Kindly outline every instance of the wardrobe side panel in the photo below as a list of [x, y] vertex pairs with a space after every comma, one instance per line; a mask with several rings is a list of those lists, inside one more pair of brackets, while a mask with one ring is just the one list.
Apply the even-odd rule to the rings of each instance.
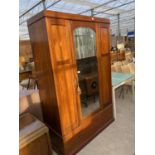
[[42, 108], [43, 116], [45, 123], [52, 128], [52, 129], [61, 134], [60, 121], [57, 102], [56, 96], [55, 87], [53, 76], [52, 66], [51, 62], [49, 45], [47, 35], [46, 25], [45, 22], [45, 18], [44, 18], [37, 21], [31, 25], [28, 26], [30, 38], [33, 54], [35, 64], [35, 68], [38, 82]]

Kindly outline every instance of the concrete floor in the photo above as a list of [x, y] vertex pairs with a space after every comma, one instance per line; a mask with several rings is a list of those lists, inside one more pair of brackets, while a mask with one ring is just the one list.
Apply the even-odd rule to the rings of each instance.
[[[125, 98], [120, 98], [118, 97], [119, 89], [116, 93], [117, 116], [116, 120], [104, 130], [96, 137], [89, 143], [79, 152], [78, 151], [77, 155], [133, 155], [135, 151], [135, 139], [134, 141], [135, 135], [134, 129], [135, 127], [135, 108], [134, 103], [132, 100], [131, 92], [129, 90], [128, 94], [125, 94]], [[56, 153], [53, 154], [56, 155]]]

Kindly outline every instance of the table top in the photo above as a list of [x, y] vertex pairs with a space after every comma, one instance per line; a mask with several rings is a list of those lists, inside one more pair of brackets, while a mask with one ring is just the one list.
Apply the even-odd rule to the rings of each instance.
[[115, 86], [119, 84], [132, 78], [134, 78], [134, 74], [128, 73], [124, 73], [112, 72], [112, 86]]

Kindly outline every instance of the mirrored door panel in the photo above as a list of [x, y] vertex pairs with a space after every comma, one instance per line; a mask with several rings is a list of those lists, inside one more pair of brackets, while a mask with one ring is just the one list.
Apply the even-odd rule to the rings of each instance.
[[86, 27], [79, 27], [74, 30], [74, 46], [76, 54], [78, 81], [78, 87], [80, 96], [82, 117], [85, 117], [89, 115], [95, 111], [100, 108], [99, 97], [99, 91], [98, 70], [96, 52], [96, 34], [94, 30], [90, 28]]

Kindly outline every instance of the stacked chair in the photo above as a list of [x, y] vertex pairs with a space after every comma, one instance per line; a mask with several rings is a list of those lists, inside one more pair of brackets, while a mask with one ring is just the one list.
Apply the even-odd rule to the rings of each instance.
[[34, 66], [34, 62], [31, 63], [30, 62], [28, 67], [32, 70], [32, 74], [31, 75], [30, 74], [28, 78], [24, 79], [20, 82], [20, 86], [24, 89], [24, 88], [29, 89], [35, 89], [37, 87], [38, 88], [37, 78]]

